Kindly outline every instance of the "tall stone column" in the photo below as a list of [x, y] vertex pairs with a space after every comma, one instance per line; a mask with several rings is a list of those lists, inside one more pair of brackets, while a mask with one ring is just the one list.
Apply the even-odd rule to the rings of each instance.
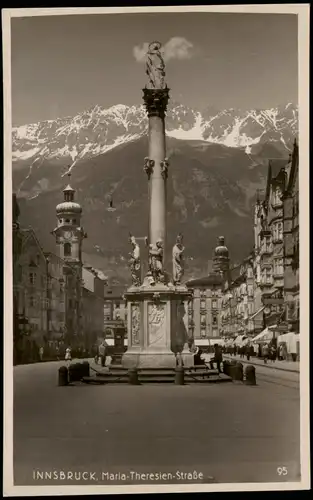
[[145, 169], [148, 177], [149, 187], [149, 242], [155, 247], [157, 240], [162, 240], [164, 250], [166, 241], [166, 185], [168, 173], [168, 162], [166, 158], [165, 127], [165, 116], [169, 95], [169, 88], [160, 89], [145, 88], [143, 97], [149, 120], [149, 157], [145, 159]]
[[[175, 354], [179, 349], [183, 356], [183, 361], [187, 367], [194, 361], [190, 353], [182, 352], [186, 342], [186, 317], [185, 304], [189, 296], [189, 292], [186, 287], [180, 285], [179, 261], [176, 265], [178, 270], [175, 285], [171, 282], [164, 270], [166, 241], [166, 188], [168, 173], [168, 161], [166, 157], [165, 130], [165, 117], [169, 96], [169, 90], [165, 82], [164, 62], [161, 53], [161, 46], [159, 42], [154, 42], [149, 45], [147, 56], [146, 73], [148, 77], [148, 84], [143, 90], [143, 98], [149, 121], [149, 156], [145, 158], [144, 169], [148, 178], [149, 200], [149, 234], [148, 238], [149, 252], [149, 271], [142, 284], [136, 274], [136, 266], [140, 267], [140, 252], [136, 240], [132, 238], [133, 249], [131, 263], [132, 285], [125, 294], [128, 304], [128, 348], [122, 359], [122, 365], [127, 368], [135, 367], [140, 368], [164, 368], [173, 369], [176, 365]], [[179, 239], [175, 255], [177, 259], [182, 251]]]

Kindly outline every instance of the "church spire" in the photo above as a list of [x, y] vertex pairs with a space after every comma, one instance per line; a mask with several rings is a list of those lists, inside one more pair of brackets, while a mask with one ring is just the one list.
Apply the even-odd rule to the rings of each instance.
[[67, 202], [73, 202], [74, 200], [75, 194], [75, 190], [71, 187], [70, 182], [71, 176], [71, 172], [69, 169], [66, 175], [68, 176], [68, 184], [63, 191], [64, 195], [64, 201]]

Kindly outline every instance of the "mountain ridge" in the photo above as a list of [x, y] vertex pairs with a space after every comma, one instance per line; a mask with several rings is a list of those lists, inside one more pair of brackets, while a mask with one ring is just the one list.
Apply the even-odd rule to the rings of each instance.
[[[84, 158], [90, 158], [106, 152], [120, 145], [138, 139], [146, 133], [148, 124], [146, 113], [142, 105], [128, 106], [121, 104], [105, 108], [97, 105], [72, 117], [67, 117], [14, 127], [12, 131], [12, 158], [14, 162], [21, 162], [38, 161], [42, 158], [49, 159], [55, 158], [60, 159], [65, 158], [73, 164]], [[253, 154], [255, 146], [268, 141], [274, 141], [281, 150], [289, 150], [291, 138], [297, 134], [298, 114], [297, 106], [291, 103], [266, 110], [237, 110], [233, 108], [218, 111], [214, 116], [207, 110], [201, 112], [180, 104], [172, 103], [168, 109], [166, 120], [166, 132], [168, 137], [184, 140], [199, 140], [236, 148], [240, 147], [245, 148], [246, 153]]]
[[[62, 199], [66, 171], [73, 169], [72, 183], [83, 210], [83, 225], [89, 236], [84, 243], [84, 259], [107, 276], [116, 277], [124, 283], [130, 279], [127, 263], [129, 250], [128, 237], [129, 231], [142, 239], [147, 233], [148, 184], [142, 165], [148, 150], [147, 119], [143, 107], [121, 105], [106, 109], [96, 106], [73, 117], [23, 126], [13, 129], [13, 187], [19, 198], [21, 209], [21, 225], [31, 225], [45, 249], [55, 251], [55, 242], [50, 232], [55, 226], [55, 207]], [[265, 188], [268, 158], [288, 158], [293, 140], [297, 133], [297, 107], [292, 104], [265, 111], [251, 110], [246, 112], [233, 109], [220, 111], [213, 116], [211, 111], [201, 113], [176, 103], [168, 111], [166, 120], [167, 152], [169, 159], [167, 218], [168, 231], [167, 264], [170, 268], [171, 246], [179, 232], [184, 233], [186, 248], [186, 280], [207, 273], [217, 238], [221, 233], [225, 236], [232, 262], [240, 262], [253, 247], [253, 206], [257, 191]], [[109, 199], [113, 199], [114, 211], [109, 211]], [[142, 245], [143, 265], [146, 265], [145, 249]]]

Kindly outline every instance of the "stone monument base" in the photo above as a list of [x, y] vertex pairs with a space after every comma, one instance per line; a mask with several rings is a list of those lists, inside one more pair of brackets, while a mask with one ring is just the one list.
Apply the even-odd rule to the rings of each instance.
[[130, 288], [125, 295], [127, 300], [128, 318], [128, 349], [122, 357], [122, 367], [129, 368], [164, 368], [173, 369], [177, 366], [176, 353], [181, 351], [181, 358], [184, 365], [188, 367], [193, 365], [193, 356], [189, 351], [187, 346], [188, 328], [188, 300], [191, 294], [185, 286], [166, 285], [161, 283], [153, 285], [149, 284]]
[[175, 356], [173, 352], [163, 352], [153, 353], [144, 351], [138, 354], [129, 352], [125, 353], [122, 359], [122, 366], [129, 369], [134, 368], [142, 369], [146, 368], [150, 368], [174, 369], [176, 366], [176, 360]]

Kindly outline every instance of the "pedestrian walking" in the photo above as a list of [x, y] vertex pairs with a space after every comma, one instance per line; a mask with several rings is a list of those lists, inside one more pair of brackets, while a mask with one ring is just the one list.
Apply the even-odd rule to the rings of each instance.
[[69, 347], [67, 347], [65, 353], [65, 361], [69, 364], [72, 360], [72, 355], [71, 348]]
[[284, 359], [284, 348], [283, 344], [280, 344], [278, 350], [278, 358], [280, 361]]
[[250, 357], [256, 356], [255, 355], [254, 349], [253, 345], [250, 345], [249, 349], [250, 353]]
[[264, 344], [262, 351], [263, 351], [262, 354], [263, 354], [264, 364], [267, 364], [269, 353], [269, 348], [267, 344]]
[[217, 366], [218, 372], [221, 373], [221, 364], [223, 360], [223, 356], [222, 351], [219, 345], [215, 343], [214, 348], [214, 356], [210, 361], [210, 366], [212, 370], [214, 367], [213, 363], [215, 362]]
[[103, 340], [100, 345], [99, 348], [99, 357], [101, 361], [101, 366], [104, 367], [105, 365], [107, 354], [108, 349], [108, 345], [105, 340]]
[[39, 350], [39, 355], [40, 361], [43, 361], [44, 348], [41, 346]]
[[275, 345], [272, 345], [271, 348], [271, 358], [273, 364], [276, 360], [277, 355], [277, 351]]
[[245, 352], [247, 360], [249, 361], [250, 359], [251, 349], [249, 344], [247, 344], [245, 348]]

